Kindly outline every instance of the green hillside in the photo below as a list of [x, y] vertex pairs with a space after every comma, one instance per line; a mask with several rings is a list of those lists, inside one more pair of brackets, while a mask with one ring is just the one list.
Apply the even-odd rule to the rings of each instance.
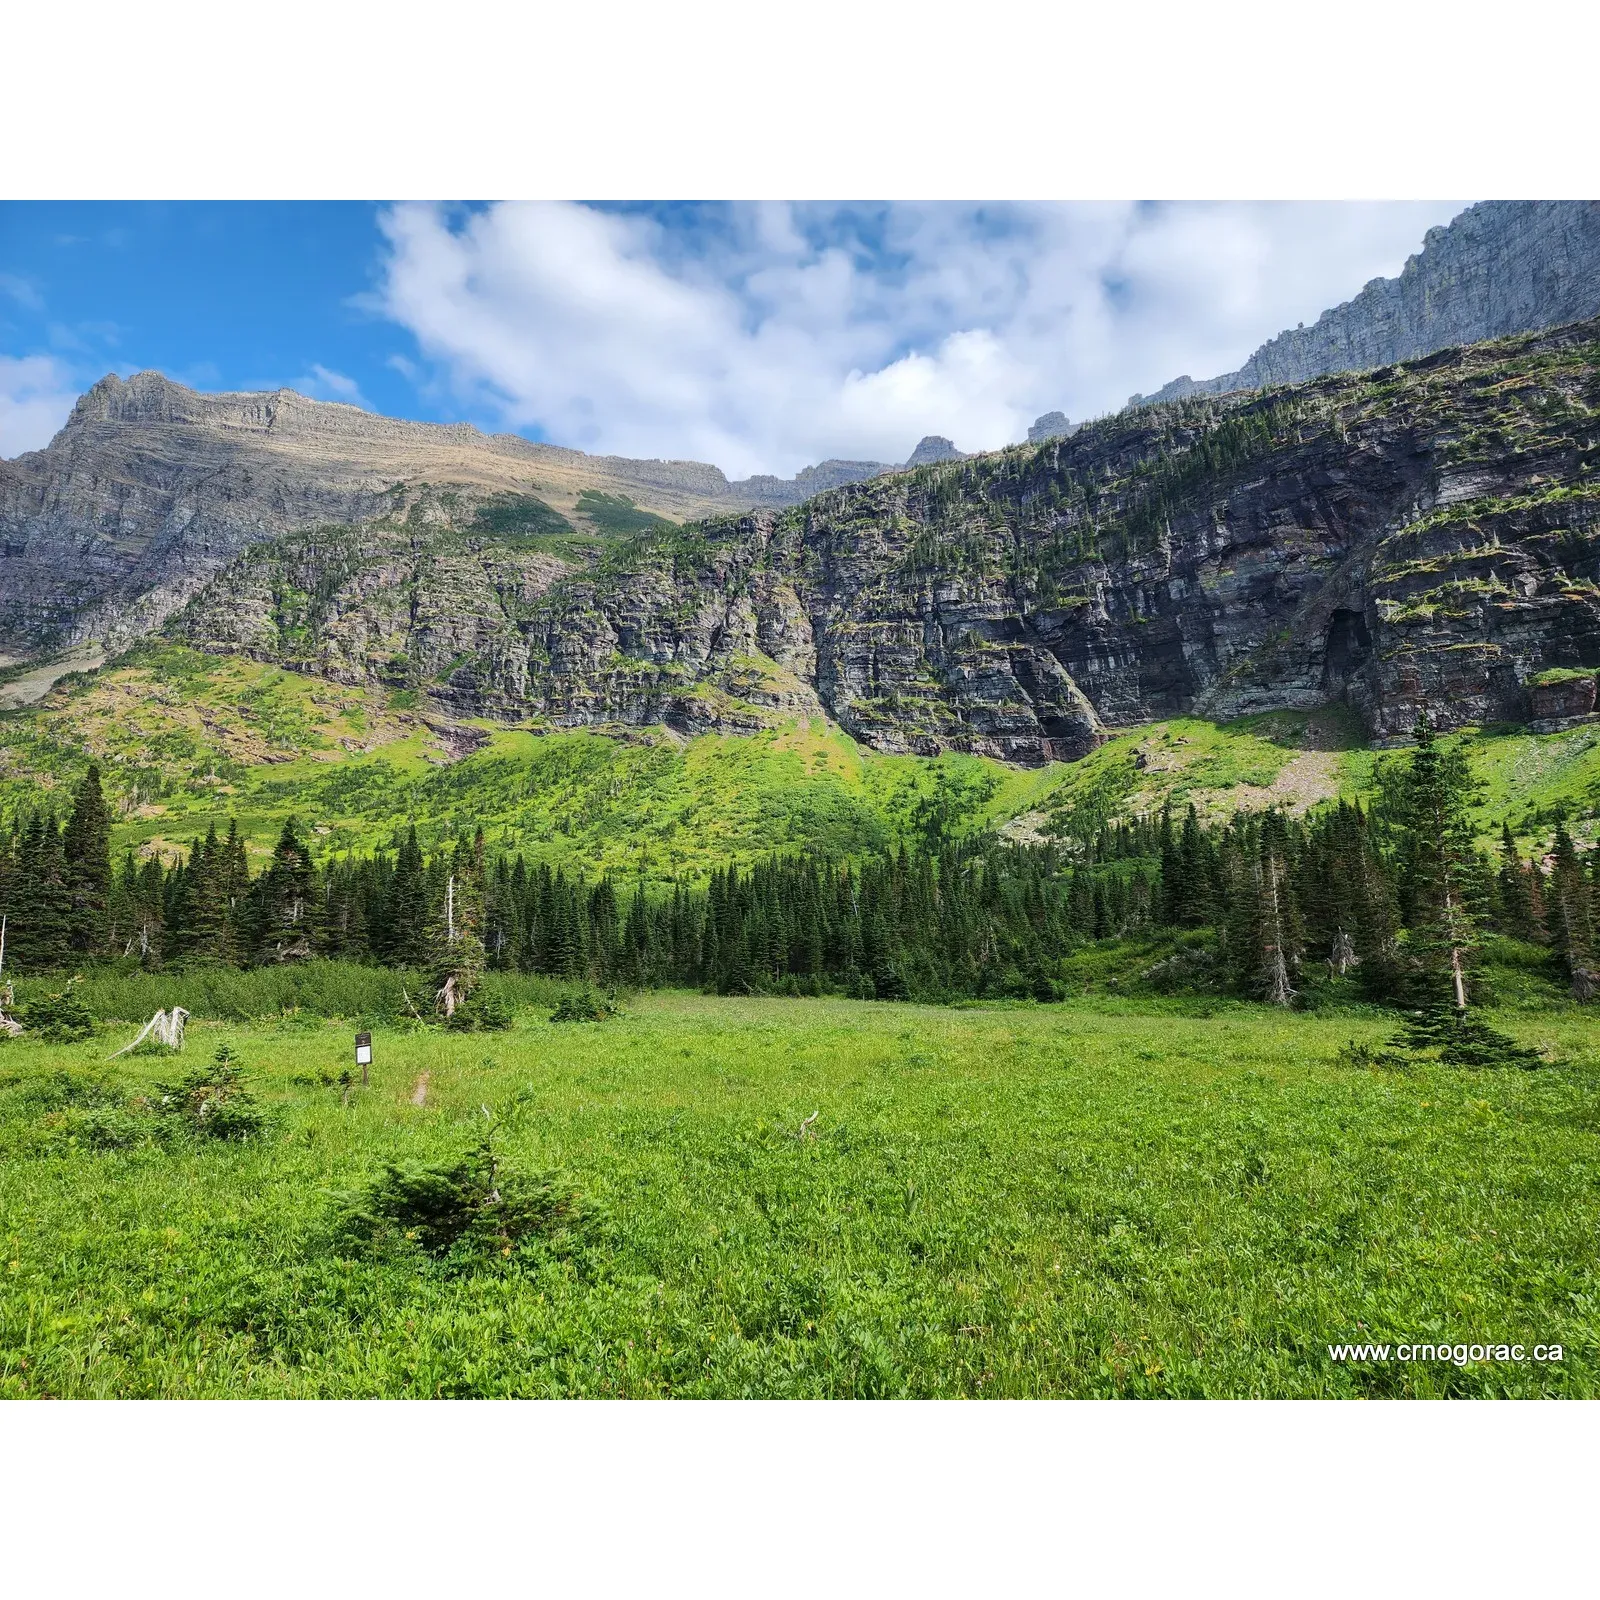
[[[68, 676], [39, 705], [0, 715], [0, 812], [70, 786], [92, 759], [101, 763], [116, 819], [114, 847], [171, 851], [234, 817], [259, 856], [291, 813], [316, 829], [320, 850], [366, 849], [389, 842], [397, 826], [413, 820], [427, 846], [482, 826], [492, 846], [524, 851], [530, 861], [672, 879], [783, 847], [842, 856], [931, 835], [996, 827], [1021, 840], [1084, 834], [1104, 820], [1193, 803], [1204, 820], [1282, 805], [1300, 813], [1332, 798], [1363, 793], [1382, 754], [1365, 748], [1355, 721], [1339, 710], [1266, 714], [1225, 726], [1183, 718], [1120, 732], [1083, 761], [1026, 770], [953, 753], [931, 759], [876, 754], [822, 719], [741, 737], [709, 735], [687, 741], [664, 730], [568, 731], [443, 722], [414, 691], [378, 691], [326, 682], [236, 656], [216, 657], [171, 644], [148, 644], [95, 673]], [[1593, 838], [1600, 807], [1600, 727], [1544, 736], [1484, 729], [1463, 736], [1486, 789], [1479, 812], [1487, 836], [1508, 816], [1525, 842], [1538, 842], [1563, 817], [1583, 842]]]

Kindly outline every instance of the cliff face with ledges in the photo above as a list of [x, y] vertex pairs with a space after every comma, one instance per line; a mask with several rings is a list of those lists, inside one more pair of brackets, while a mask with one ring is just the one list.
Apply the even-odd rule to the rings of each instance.
[[[1539, 718], [1542, 675], [1600, 667], [1600, 325], [1588, 324], [1352, 377], [1329, 377], [1269, 396], [1198, 399], [1128, 413], [1039, 444], [929, 466], [826, 493], [796, 508], [711, 520], [613, 547], [595, 567], [577, 572], [443, 531], [426, 537], [398, 530], [251, 551], [174, 618], [171, 630], [206, 649], [243, 649], [336, 675], [419, 685], [453, 713], [555, 725], [664, 724], [684, 732], [741, 730], [820, 710], [884, 751], [968, 750], [1017, 761], [1073, 758], [1110, 728], [1192, 711], [1223, 718], [1255, 710], [1345, 701], [1384, 739], [1400, 736], [1425, 702], [1444, 723]], [[269, 594], [300, 595], [291, 624], [267, 623]]]
[[598, 457], [505, 435], [486, 436], [472, 426], [407, 422], [284, 392], [201, 395], [152, 372], [123, 380], [108, 376], [81, 398], [64, 428], [47, 449], [0, 463], [0, 645], [36, 649], [99, 639], [118, 648], [158, 625], [243, 548], [273, 536], [318, 523], [362, 524], [399, 515], [424, 523], [447, 521], [478, 498], [530, 491], [582, 523], [579, 496], [586, 490], [627, 498], [672, 520], [761, 505], [792, 505], [813, 492], [880, 471], [876, 463], [826, 462], [789, 480], [768, 477], [732, 483], [707, 463]]

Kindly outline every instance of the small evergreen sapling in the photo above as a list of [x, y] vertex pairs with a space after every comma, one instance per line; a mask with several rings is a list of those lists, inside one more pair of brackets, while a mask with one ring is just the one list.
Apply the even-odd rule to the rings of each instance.
[[550, 1018], [551, 1023], [599, 1022], [611, 1019], [621, 1014], [614, 991], [603, 997], [598, 996], [586, 985], [579, 990], [564, 996]]
[[44, 996], [28, 1004], [21, 1020], [36, 1039], [53, 1042], [77, 1042], [92, 1038], [96, 1021], [78, 991], [82, 981], [81, 975], [74, 975], [61, 991]]
[[267, 1114], [246, 1086], [245, 1075], [236, 1052], [226, 1043], [219, 1046], [211, 1064], [193, 1069], [178, 1080], [155, 1085], [154, 1107], [168, 1122], [170, 1128], [196, 1137], [242, 1142], [262, 1134], [268, 1125]]
[[559, 1252], [577, 1245], [597, 1216], [575, 1191], [551, 1174], [525, 1175], [505, 1166], [495, 1148], [496, 1130], [492, 1124], [473, 1148], [454, 1160], [432, 1163], [388, 1161], [360, 1191], [340, 1197], [337, 1220], [345, 1241], [363, 1248], [416, 1247], [429, 1256], [462, 1267], [510, 1257], [525, 1243], [541, 1241]]

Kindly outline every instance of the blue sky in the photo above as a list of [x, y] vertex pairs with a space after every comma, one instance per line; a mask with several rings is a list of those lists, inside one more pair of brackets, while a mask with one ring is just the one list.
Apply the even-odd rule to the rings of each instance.
[[338, 203], [273, 204], [43, 203], [0, 205], [0, 351], [13, 356], [44, 353], [58, 358], [79, 376], [155, 368], [200, 389], [297, 387], [316, 370], [360, 375], [360, 388], [375, 408], [392, 414], [431, 418], [436, 408], [419, 399], [415, 386], [385, 362], [398, 347], [395, 329], [350, 302], [376, 282], [380, 240], [376, 206]]
[[0, 203], [0, 457], [45, 444], [82, 390], [105, 373], [157, 369], [200, 390], [291, 388], [400, 417], [471, 422], [594, 451], [711, 460], [731, 474], [792, 471], [827, 456], [899, 461], [927, 431], [947, 434], [965, 449], [992, 448], [1019, 437], [1038, 412], [1098, 415], [1184, 371], [1200, 377], [1235, 368], [1264, 338], [1354, 294], [1370, 277], [1396, 273], [1429, 227], [1457, 213], [1461, 202], [1140, 204], [610, 205], [540, 202], [466, 206], [248, 203]]

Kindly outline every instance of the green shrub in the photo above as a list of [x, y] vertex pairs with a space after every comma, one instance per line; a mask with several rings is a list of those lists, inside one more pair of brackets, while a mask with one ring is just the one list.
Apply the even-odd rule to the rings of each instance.
[[41, 996], [27, 1005], [21, 1019], [28, 1030], [38, 1039], [53, 1042], [75, 1042], [92, 1038], [96, 1022], [81, 994], [82, 976], [73, 976], [61, 991]]
[[579, 1243], [596, 1217], [578, 1194], [552, 1174], [524, 1175], [504, 1166], [498, 1158], [492, 1130], [472, 1149], [455, 1160], [433, 1163], [389, 1161], [360, 1191], [339, 1198], [336, 1222], [344, 1242], [363, 1248], [415, 1247], [430, 1257], [464, 1265], [512, 1256], [522, 1245], [538, 1242], [560, 1251]]
[[505, 1031], [512, 1027], [515, 1014], [506, 1000], [492, 990], [480, 986], [446, 1021], [446, 1028], [455, 1031]]
[[64, 1115], [62, 1127], [69, 1142], [100, 1150], [125, 1149], [151, 1139], [156, 1130], [152, 1119], [127, 1106], [105, 1105], [85, 1109], [73, 1108]]
[[1340, 1066], [1364, 1070], [1410, 1071], [1414, 1065], [1412, 1059], [1403, 1052], [1364, 1041], [1351, 1040], [1339, 1051], [1336, 1060]]
[[72, 1107], [89, 1108], [122, 1104], [126, 1096], [123, 1086], [115, 1080], [94, 1069], [87, 1072], [58, 1069], [49, 1073], [20, 1072], [0, 1078], [0, 1089], [14, 1089], [19, 1100], [31, 1110], [52, 1111]]
[[244, 1073], [236, 1054], [226, 1043], [218, 1047], [212, 1064], [198, 1067], [174, 1082], [156, 1084], [153, 1101], [155, 1111], [167, 1121], [168, 1128], [198, 1137], [242, 1142], [264, 1133], [269, 1119], [245, 1085]]
[[1391, 1045], [1418, 1054], [1436, 1050], [1441, 1064], [1473, 1068], [1493, 1068], [1512, 1067], [1527, 1070], [1541, 1067], [1546, 1063], [1537, 1052], [1520, 1045], [1482, 1019], [1476, 1011], [1463, 1011], [1449, 1005], [1435, 1005], [1410, 1015]]
[[[425, 981], [414, 972], [339, 960], [317, 959], [245, 970], [217, 967], [151, 972], [120, 963], [86, 970], [80, 992], [96, 1017], [142, 1024], [158, 1010], [180, 1005], [198, 1019], [236, 1022], [291, 1017], [297, 1012], [307, 1018], [338, 1018], [365, 1024], [396, 1022], [410, 1015], [405, 994], [418, 995]], [[554, 1004], [570, 985], [548, 976], [511, 972], [489, 972], [480, 987], [512, 1009]], [[19, 986], [24, 1001], [42, 986], [37, 980], [24, 980]]]
[[564, 996], [550, 1018], [551, 1023], [600, 1022], [617, 1016], [621, 1013], [613, 992], [604, 997], [596, 996], [587, 985], [577, 991]]

